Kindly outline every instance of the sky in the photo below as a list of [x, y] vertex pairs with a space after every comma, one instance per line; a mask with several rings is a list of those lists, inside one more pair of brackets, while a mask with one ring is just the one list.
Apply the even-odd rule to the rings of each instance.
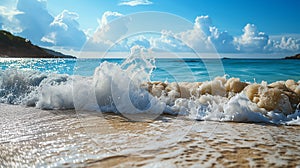
[[300, 52], [300, 0], [253, 0], [249, 1], [229, 0], [116, 0], [0, 0], [0, 28], [29, 39], [33, 44], [72, 53], [83, 51], [88, 52], [113, 51], [117, 52], [127, 51], [135, 45], [139, 45], [157, 51], [188, 52], [194, 51], [206, 53], [215, 52], [227, 54], [237, 54], [246, 56], [267, 54], [272, 55], [292, 55]]

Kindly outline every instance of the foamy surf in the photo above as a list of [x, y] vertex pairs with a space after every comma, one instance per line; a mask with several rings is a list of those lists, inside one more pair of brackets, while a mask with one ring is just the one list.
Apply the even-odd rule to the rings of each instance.
[[178, 83], [156, 82], [148, 82], [142, 81], [142, 78], [136, 78], [134, 82], [132, 76], [137, 76], [127, 69], [121, 69], [119, 64], [104, 62], [95, 70], [94, 76], [89, 77], [55, 74], [47, 74], [36, 71], [25, 71], [13, 69], [1, 71], [0, 74], [1, 79], [0, 84], [0, 102], [10, 104], [32, 106], [37, 108], [49, 110], [56, 109], [75, 109], [89, 111], [108, 112], [112, 112], [131, 115], [143, 113], [160, 115], [162, 113], [176, 115], [180, 115], [197, 120], [229, 121], [240, 122], [259, 122], [279, 124], [300, 125], [300, 118], [299, 105], [299, 92], [300, 86], [299, 82], [289, 80], [285, 81], [280, 81], [269, 84], [263, 82], [259, 84], [255, 83], [245, 83], [236, 78], [232, 78], [218, 77], [211, 81], [191, 83], [183, 82]]
[[296, 124], [299, 119], [299, 99], [300, 99], [298, 91], [300, 84], [290, 80], [272, 83], [268, 85], [265, 81], [260, 84], [254, 83], [245, 83], [236, 78], [217, 77], [212, 81], [192, 83], [162, 83], [160, 82], [148, 83], [148, 90], [154, 95], [167, 104], [166, 111], [173, 113], [186, 115], [193, 119], [202, 120], [224, 121], [247, 122], [259, 122], [281, 124]]
[[[269, 84], [266, 82], [257, 83], [243, 82], [238, 78], [217, 77], [210, 81], [198, 82], [164, 82], [158, 81], [154, 82], [150, 80], [151, 74], [156, 67], [154, 58], [145, 54], [145, 49], [138, 46], [132, 47], [130, 56], [121, 64], [105, 61], [95, 68], [92, 76], [71, 75], [51, 73], [47, 73], [34, 70], [7, 69], [0, 72], [0, 102], [10, 104], [32, 106], [40, 109], [49, 110], [57, 109], [61, 110], [70, 109], [76, 109], [77, 111], [112, 112], [122, 115], [133, 120], [140, 120], [139, 116], [149, 115], [153, 120], [162, 114], [180, 115], [195, 120], [227, 121], [242, 122], [258, 122], [280, 124], [300, 125], [299, 119], [300, 115], [300, 81], [297, 82], [293, 80], [277, 81]], [[190, 73], [185, 66], [185, 73]]]

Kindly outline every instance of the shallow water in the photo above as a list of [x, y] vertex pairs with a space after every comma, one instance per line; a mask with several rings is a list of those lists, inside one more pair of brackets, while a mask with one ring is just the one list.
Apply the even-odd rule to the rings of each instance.
[[[62, 111], [54, 110], [50, 111], [40, 110], [35, 108], [0, 104], [1, 110], [0, 163], [0, 167], [74, 167], [118, 167], [122, 166], [147, 167], [177, 167], [198, 166], [202, 167], [221, 166], [234, 166], [245, 167], [249, 166], [276, 167], [294, 167], [300, 164], [300, 148], [299, 127], [241, 123], [207, 122], [198, 122], [167, 116], [163, 116], [159, 119], [147, 122], [132, 122], [118, 115], [110, 114], [102, 116], [92, 114], [79, 116], [74, 110]], [[173, 129], [181, 130], [186, 130], [183, 134], [177, 132]]]

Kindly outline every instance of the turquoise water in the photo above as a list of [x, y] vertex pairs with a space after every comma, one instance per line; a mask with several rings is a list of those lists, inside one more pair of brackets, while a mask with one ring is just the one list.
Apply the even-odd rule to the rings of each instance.
[[[151, 81], [167, 81], [171, 82], [176, 81], [186, 81], [190, 82], [197, 81], [203, 81], [210, 80], [217, 76], [224, 76], [240, 78], [242, 81], [255, 82], [267, 81], [268, 83], [283, 80], [292, 79], [296, 81], [300, 80], [300, 60], [284, 60], [280, 59], [272, 60], [242, 59], [206, 60], [196, 59], [155, 59], [155, 68], [151, 75]], [[125, 60], [121, 59], [79, 59], [75, 60], [71, 59], [8, 59], [4, 58], [0, 60], [1, 70], [12, 69], [35, 70], [48, 73], [52, 73], [87, 76], [92, 76], [96, 67], [98, 67], [102, 62], [106, 61], [120, 64]]]

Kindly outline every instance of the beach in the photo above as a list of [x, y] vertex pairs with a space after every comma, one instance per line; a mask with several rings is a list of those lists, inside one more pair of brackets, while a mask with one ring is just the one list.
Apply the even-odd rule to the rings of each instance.
[[[139, 122], [129, 121], [125, 118], [114, 114], [100, 115], [89, 115], [81, 118], [74, 110], [61, 111], [57, 110], [40, 110], [36, 108], [1, 104], [1, 126], [1, 137], [0, 141], [1, 157], [1, 167], [31, 167], [35, 166], [66, 167], [72, 166], [81, 167], [166, 167], [200, 167], [236, 167], [295, 167], [300, 165], [300, 149], [299, 126], [272, 125], [261, 123], [241, 123], [186, 120], [169, 116], [163, 116], [155, 121]], [[171, 136], [167, 136], [168, 131], [180, 127], [187, 132], [169, 132]], [[156, 131], [156, 136], [150, 137], [146, 129]], [[115, 132], [106, 132], [114, 128]], [[101, 139], [104, 135], [106, 139]], [[119, 143], [109, 143], [115, 141]]]
[[287, 2], [283, 1], [220, 1], [124, 0], [95, 1], [34, 0], [0, 0], [0, 168], [31, 167], [46, 168], [67, 167], [141, 167], [146, 168], [205, 167], [277, 167], [300, 168], [300, 12], [300, 1]]
[[[20, 59], [2, 60], [2, 70], [0, 74], [0, 133], [0, 167], [296, 167], [300, 165], [300, 128], [299, 93], [300, 89], [299, 72], [295, 70], [299, 62], [287, 60], [275, 60], [276, 64], [271, 64], [264, 60], [223, 60], [224, 69], [228, 76], [214, 76], [216, 71], [209, 74], [203, 66], [212, 67], [216, 66], [216, 60], [209, 60], [205, 64], [199, 59], [158, 59], [155, 63], [138, 57], [129, 60], [113, 59], [102, 60], [88, 59], [75, 60], [65, 59], [58, 60]], [[256, 68], [263, 64], [265, 69], [263, 73]], [[250, 82], [252, 73], [258, 82]], [[283, 68], [291, 68], [280, 75]], [[277, 63], [281, 65], [281, 69], [276, 67]], [[240, 64], [245, 65], [241, 70]], [[244, 73], [239, 73], [238, 68]]]

